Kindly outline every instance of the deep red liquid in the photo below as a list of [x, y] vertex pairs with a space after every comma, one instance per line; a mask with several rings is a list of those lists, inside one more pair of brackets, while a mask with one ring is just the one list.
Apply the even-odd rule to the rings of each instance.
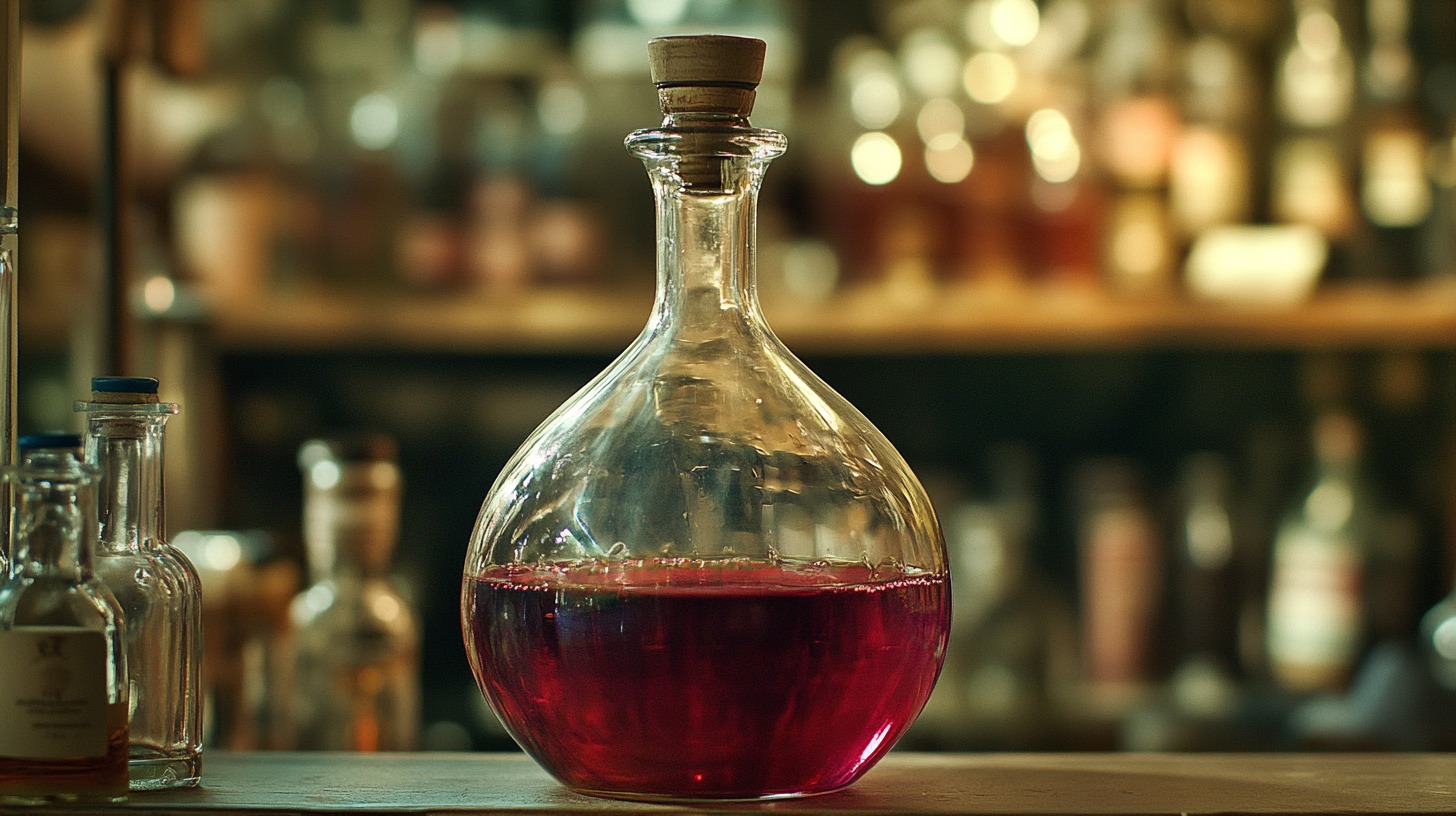
[[868, 568], [792, 569], [772, 564], [634, 563], [610, 569], [501, 567], [465, 582], [465, 638], [477, 680], [491, 705], [522, 747], [567, 786], [590, 792], [685, 798], [742, 798], [825, 792], [851, 784], [886, 752], [920, 712], [941, 667], [948, 629], [949, 601], [945, 576], [910, 575], [874, 580]]

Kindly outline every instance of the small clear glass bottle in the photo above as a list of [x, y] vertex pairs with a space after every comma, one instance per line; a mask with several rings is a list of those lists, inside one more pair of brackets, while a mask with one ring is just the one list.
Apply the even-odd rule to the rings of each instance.
[[166, 422], [179, 411], [176, 404], [159, 401], [157, 379], [142, 377], [97, 377], [92, 380], [92, 399], [75, 403], [75, 410], [86, 416], [85, 461], [99, 471], [101, 496], [98, 506], [100, 533], [95, 570], [121, 605], [130, 678], [130, 789], [150, 790], [198, 785], [202, 770], [202, 613], [200, 580], [191, 562], [166, 540], [164, 518], [163, 431]]
[[622, 355], [538, 427], [508, 463], [483, 501], [465, 563], [462, 599], [463, 633], [479, 688], [516, 742], [569, 788], [600, 795], [650, 799], [759, 799], [824, 793], [853, 783], [890, 749], [922, 710], [943, 663], [950, 620], [946, 546], [925, 490], [893, 447], [864, 416], [796, 359], [767, 326], [757, 300], [755, 250], [757, 195], [767, 164], [787, 147], [784, 135], [748, 124], [765, 44], [732, 36], [661, 37], [647, 46], [665, 121], [628, 137], [626, 147], [646, 165], [656, 198], [658, 295], [645, 329]]
[[292, 601], [292, 696], [285, 704], [287, 743], [298, 749], [370, 751], [412, 750], [418, 744], [419, 716], [420, 627], [417, 615], [391, 575], [391, 559], [398, 535], [402, 484], [393, 439], [375, 433], [306, 441], [299, 449], [299, 464], [304, 476], [304, 540], [311, 584]]
[[13, 562], [0, 587], [0, 805], [54, 802], [116, 802], [127, 798], [128, 688], [120, 609], [113, 595], [92, 571], [95, 545], [94, 470], [79, 461], [80, 438], [72, 434], [35, 434], [19, 440], [20, 464], [7, 473], [15, 492], [12, 520]]

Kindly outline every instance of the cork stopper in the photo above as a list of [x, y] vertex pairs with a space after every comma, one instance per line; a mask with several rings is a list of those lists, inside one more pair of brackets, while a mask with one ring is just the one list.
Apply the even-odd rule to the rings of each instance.
[[652, 78], [658, 90], [661, 109], [665, 115], [685, 114], [713, 114], [746, 118], [751, 112], [755, 98], [755, 90], [762, 77], [765, 43], [758, 39], [720, 35], [691, 35], [656, 38], [648, 43], [648, 52]]

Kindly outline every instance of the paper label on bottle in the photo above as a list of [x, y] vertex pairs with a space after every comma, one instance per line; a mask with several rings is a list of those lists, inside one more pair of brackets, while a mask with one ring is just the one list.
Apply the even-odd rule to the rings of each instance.
[[107, 661], [105, 637], [102, 632], [71, 627], [26, 627], [0, 631], [0, 756], [46, 759], [98, 757], [107, 755]]
[[1331, 664], [1353, 660], [1358, 646], [1361, 621], [1361, 570], [1357, 549], [1350, 543], [1334, 543], [1306, 530], [1287, 530], [1278, 543], [1269, 606], [1269, 648], [1274, 659], [1305, 663]]

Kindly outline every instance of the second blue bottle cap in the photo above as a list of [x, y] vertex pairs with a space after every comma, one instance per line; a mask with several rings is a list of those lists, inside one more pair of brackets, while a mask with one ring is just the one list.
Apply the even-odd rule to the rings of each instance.
[[17, 440], [17, 448], [21, 451], [61, 448], [70, 449], [78, 448], [83, 444], [80, 436], [74, 433], [58, 432], [38, 432], [24, 435]]

